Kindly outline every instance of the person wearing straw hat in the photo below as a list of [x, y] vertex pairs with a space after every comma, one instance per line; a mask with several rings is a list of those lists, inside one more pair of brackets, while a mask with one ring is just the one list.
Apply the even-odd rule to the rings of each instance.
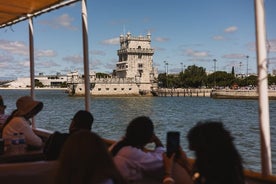
[[14, 133], [23, 133], [25, 137], [25, 141], [29, 148], [41, 148], [43, 144], [42, 139], [34, 133], [31, 127], [31, 123], [30, 119], [33, 117], [42, 110], [43, 106], [43, 103], [39, 101], [35, 101], [31, 96], [22, 96], [17, 100], [16, 105], [17, 109], [13, 111], [13, 112], [9, 118], [8, 118], [3, 127], [2, 136], [5, 140], [10, 140]]
[[2, 97], [0, 94], [0, 126], [1, 126], [5, 123], [6, 119], [10, 116], [5, 114], [6, 105], [4, 105], [4, 102]]

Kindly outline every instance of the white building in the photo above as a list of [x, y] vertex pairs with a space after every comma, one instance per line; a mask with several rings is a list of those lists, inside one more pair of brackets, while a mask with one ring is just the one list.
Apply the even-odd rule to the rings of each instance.
[[[37, 80], [42, 83], [44, 87], [60, 87], [61, 84], [67, 82], [67, 75], [62, 75], [58, 73], [55, 75], [44, 75], [41, 73], [37, 76], [35, 76], [35, 80]], [[22, 78], [17, 78], [17, 79], [9, 83], [5, 84], [7, 86], [11, 88], [25, 88], [30, 87], [30, 78], [28, 77], [20, 77]]]

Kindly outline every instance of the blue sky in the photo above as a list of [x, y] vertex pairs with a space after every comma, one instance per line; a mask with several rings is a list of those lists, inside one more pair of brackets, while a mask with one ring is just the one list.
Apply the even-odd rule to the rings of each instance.
[[[237, 73], [246, 73], [247, 67], [247, 61], [246, 57], [248, 54], [248, 73], [256, 73], [254, 9], [254, 0], [157, 0], [141, 0], [137, 1], [125, 0], [87, 0], [88, 4], [89, 46], [90, 70], [100, 72], [111, 73], [115, 67], [118, 59], [117, 52], [119, 48], [119, 35], [129, 32], [134, 36], [146, 35], [149, 31], [152, 36], [152, 47], [156, 50], [153, 58], [154, 66], [158, 68], [159, 74], [165, 71], [164, 61], [168, 62], [169, 73], [179, 73], [183, 67], [194, 65], [201, 66], [211, 73], [214, 69], [214, 59], [216, 59], [216, 70], [231, 72], [232, 65]], [[76, 70], [83, 71], [82, 53], [81, 2], [34, 18], [35, 73], [54, 74], [58, 72], [65, 74], [70, 71]], [[28, 35], [28, 22], [24, 21], [12, 26], [0, 30], [0, 78], [12, 78], [29, 76]], [[269, 60], [269, 72], [276, 68], [276, 0], [265, 0], [266, 11], [267, 39], [270, 45]]]

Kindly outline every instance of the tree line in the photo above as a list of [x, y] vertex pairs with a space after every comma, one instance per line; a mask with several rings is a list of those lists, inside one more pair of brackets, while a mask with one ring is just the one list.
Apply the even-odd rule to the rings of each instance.
[[[217, 71], [212, 73], [208, 75], [205, 68], [196, 66], [197, 65], [192, 65], [187, 67], [184, 71], [177, 74], [173, 74], [161, 73], [158, 76], [158, 83], [159, 87], [168, 88], [216, 88], [220, 87], [227, 88], [225, 87], [232, 88], [235, 86], [241, 87], [250, 86], [254, 87], [257, 86], [257, 75], [251, 75], [247, 76], [243, 75], [236, 75], [233, 66], [231, 73], [228, 73], [224, 71]], [[276, 77], [269, 74], [268, 77], [268, 85], [276, 85]]]

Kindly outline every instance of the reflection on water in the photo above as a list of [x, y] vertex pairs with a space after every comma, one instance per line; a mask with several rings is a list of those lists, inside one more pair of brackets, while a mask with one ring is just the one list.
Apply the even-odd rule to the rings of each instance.
[[[156, 133], [161, 139], [165, 143], [166, 132], [170, 130], [177, 130], [181, 132], [181, 145], [186, 151], [188, 147], [186, 137], [187, 132], [196, 122], [209, 119], [223, 121], [225, 125], [232, 133], [235, 138], [235, 142], [244, 160], [244, 166], [255, 171], [260, 171], [261, 166], [260, 161], [259, 129], [258, 118], [258, 100], [226, 100], [213, 99], [206, 97], [126, 97], [122, 98], [116, 97], [91, 97], [91, 110], [95, 119], [93, 126], [93, 131], [106, 138], [114, 139], [118, 139], [124, 134], [126, 126], [130, 120], [137, 116], [144, 115], [148, 116], [154, 121]], [[84, 103], [84, 97], [70, 97], [61, 90], [40, 90], [36, 92], [36, 99], [40, 100], [44, 102], [44, 109], [36, 116], [37, 127], [44, 128], [50, 130], [57, 130], [63, 132], [67, 132], [71, 119], [76, 111], [85, 108]], [[270, 101], [270, 116], [272, 156], [273, 166], [276, 166], [276, 101]], [[29, 90], [0, 90], [0, 94], [4, 97], [8, 114], [15, 108], [15, 102], [18, 97], [29, 94]], [[188, 156], [193, 157], [193, 153], [188, 150]], [[276, 168], [273, 168], [275, 174]]]

